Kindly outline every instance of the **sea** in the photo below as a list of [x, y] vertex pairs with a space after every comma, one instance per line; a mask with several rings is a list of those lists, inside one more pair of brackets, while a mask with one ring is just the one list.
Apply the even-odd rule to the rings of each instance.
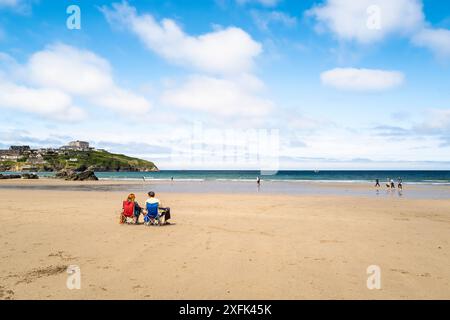
[[283, 182], [305, 182], [309, 181], [324, 182], [360, 182], [364, 183], [369, 182], [374, 182], [376, 178], [382, 183], [391, 179], [397, 180], [402, 179], [404, 183], [423, 184], [450, 185], [450, 171], [349, 171], [279, 171], [274, 174], [265, 175], [258, 171], [194, 170], [165, 170], [158, 172], [150, 172], [146, 173], [138, 172], [101, 172], [95, 173], [101, 180], [140, 180], [183, 181], [243, 181], [254, 182], [258, 176], [264, 181]]
[[[145, 193], [149, 191], [183, 193], [244, 193], [314, 195], [345, 195], [378, 196], [422, 198], [450, 199], [450, 171], [384, 170], [363, 171], [359, 170], [289, 171], [281, 171], [271, 175], [265, 175], [258, 171], [214, 170], [164, 170], [157, 172], [96, 172], [97, 177], [105, 182], [99, 185], [91, 184], [79, 184], [60, 186], [48, 185], [50, 186], [19, 185], [23, 189], [47, 188], [45, 189], [90, 190], [128, 192], [141, 192]], [[400, 178], [403, 183], [403, 190], [386, 188], [386, 184], [391, 178], [397, 183]], [[37, 173], [43, 177], [53, 177], [54, 173]], [[381, 188], [374, 188], [376, 178], [380, 180]], [[0, 185], [0, 189], [15, 187], [9, 184], [7, 185]], [[260, 186], [256, 182], [257, 176], [262, 180]]]
[[[95, 173], [100, 180], [140, 180], [167, 181], [231, 181], [254, 182], [259, 176], [263, 181], [282, 182], [326, 182], [361, 183], [374, 182], [376, 178], [382, 183], [392, 179], [397, 180], [402, 179], [404, 183], [415, 184], [450, 185], [450, 171], [446, 171], [400, 170], [396, 171], [390, 170], [335, 170], [313, 171], [279, 171], [274, 174], [266, 175], [259, 171], [219, 170], [164, 170], [157, 172], [97, 172]], [[43, 177], [52, 177], [55, 173], [36, 173]], [[0, 172], [2, 174], [21, 174], [14, 172]]]

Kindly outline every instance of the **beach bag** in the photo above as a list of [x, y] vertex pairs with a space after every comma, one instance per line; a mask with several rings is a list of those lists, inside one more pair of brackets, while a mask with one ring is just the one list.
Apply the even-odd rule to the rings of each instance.
[[124, 224], [126, 220], [126, 218], [123, 214], [121, 211], [119, 219], [119, 224]]

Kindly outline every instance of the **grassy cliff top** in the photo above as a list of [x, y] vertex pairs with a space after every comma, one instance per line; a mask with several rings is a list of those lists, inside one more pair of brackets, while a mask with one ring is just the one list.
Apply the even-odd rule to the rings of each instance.
[[136, 170], [137, 171], [157, 171], [158, 169], [153, 162], [120, 154], [110, 153], [106, 151], [93, 150], [91, 151], [67, 151], [62, 154], [55, 154], [53, 155], [49, 154], [44, 156], [44, 160], [51, 166], [56, 169], [87, 167], [93, 167], [100, 171]]

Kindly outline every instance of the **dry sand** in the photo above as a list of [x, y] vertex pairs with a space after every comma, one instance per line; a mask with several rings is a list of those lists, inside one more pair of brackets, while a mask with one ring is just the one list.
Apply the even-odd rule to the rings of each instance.
[[[426, 200], [389, 197], [375, 198], [336, 196], [307, 196], [206, 194], [200, 195], [166, 193], [157, 196], [173, 211], [173, 225], [161, 227], [119, 225], [117, 219], [124, 193], [97, 191], [67, 191], [0, 189], [0, 299], [396, 299], [450, 299], [450, 202], [446, 200]], [[368, 290], [366, 269], [369, 265], [378, 265], [381, 269], [381, 290]], [[66, 267], [77, 264], [81, 269], [81, 290], [68, 290]], [[145, 202], [145, 194], [138, 194], [140, 203]], [[54, 185], [69, 183], [54, 181]]]

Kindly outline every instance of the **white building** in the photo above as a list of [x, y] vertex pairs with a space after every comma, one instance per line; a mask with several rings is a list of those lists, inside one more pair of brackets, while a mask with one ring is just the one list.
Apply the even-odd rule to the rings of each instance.
[[73, 141], [69, 142], [68, 146], [76, 150], [86, 151], [90, 149], [89, 144], [88, 142], [82, 141], [76, 140], [78, 141]]

